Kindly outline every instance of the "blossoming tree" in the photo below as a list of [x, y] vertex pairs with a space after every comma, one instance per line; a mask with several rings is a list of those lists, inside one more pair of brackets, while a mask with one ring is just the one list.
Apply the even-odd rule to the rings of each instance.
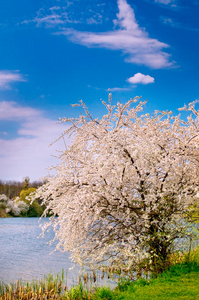
[[163, 270], [166, 261], [173, 248], [175, 241], [185, 235], [184, 219], [187, 209], [196, 201], [199, 182], [199, 153], [198, 149], [199, 121], [199, 113], [195, 108], [193, 103], [183, 108], [187, 114], [186, 120], [179, 115], [175, 116], [169, 111], [163, 112], [155, 111], [153, 115], [141, 113], [145, 104], [137, 97], [124, 104], [118, 103], [114, 107], [111, 103], [111, 94], [109, 94], [109, 104], [103, 102], [108, 112], [100, 119], [95, 119], [91, 116], [83, 102], [79, 103], [86, 113], [75, 119], [62, 118], [60, 122], [71, 122], [71, 127], [62, 134], [71, 137], [71, 143], [60, 156], [60, 164], [56, 166], [56, 174], [38, 189], [37, 196], [41, 198], [54, 215], [51, 219], [51, 223], [54, 227], [59, 249], [66, 251], [71, 251], [73, 259], [79, 263], [104, 264], [106, 261], [115, 268], [134, 271], [147, 266], [152, 269]]

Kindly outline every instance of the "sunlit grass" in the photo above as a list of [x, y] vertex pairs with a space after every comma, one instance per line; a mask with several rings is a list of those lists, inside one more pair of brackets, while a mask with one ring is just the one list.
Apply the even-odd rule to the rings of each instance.
[[121, 291], [120, 295], [123, 299], [127, 300], [134, 299], [139, 300], [144, 299], [185, 299], [189, 300], [194, 299], [199, 299], [199, 265], [191, 262], [174, 265], [170, 270], [165, 272], [157, 278], [148, 281], [143, 279], [138, 280], [134, 283], [127, 285], [125, 291]]

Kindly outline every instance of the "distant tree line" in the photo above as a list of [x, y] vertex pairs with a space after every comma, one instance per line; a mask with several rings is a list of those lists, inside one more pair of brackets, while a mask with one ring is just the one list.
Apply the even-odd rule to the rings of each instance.
[[43, 182], [41, 181], [36, 181], [30, 182], [30, 181], [29, 177], [24, 177], [26, 178], [22, 181], [4, 181], [0, 179], [0, 194], [4, 194], [9, 198], [11, 199], [17, 196], [19, 196], [20, 192], [24, 189], [27, 189], [31, 187], [33, 188], [37, 188], [43, 185]]

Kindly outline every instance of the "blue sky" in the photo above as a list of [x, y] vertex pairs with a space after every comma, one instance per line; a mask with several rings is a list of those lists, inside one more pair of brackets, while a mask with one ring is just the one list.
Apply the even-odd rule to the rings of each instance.
[[199, 0], [41, 0], [1, 0], [0, 5], [0, 143], [0, 180], [21, 180], [28, 175], [32, 181], [46, 175], [48, 167], [57, 163], [56, 157], [64, 146], [61, 141], [49, 148], [50, 143], [63, 132], [67, 124], [58, 124], [59, 117], [70, 117], [79, 115], [79, 110], [71, 108], [70, 104], [76, 103], [81, 99], [85, 102], [93, 115], [100, 117], [104, 112], [100, 99], [108, 100], [108, 89], [111, 89], [113, 102], [119, 100], [123, 102], [135, 96], [140, 96], [148, 100], [147, 109], [150, 113], [155, 109], [163, 110], [168, 109], [173, 111], [187, 103], [199, 99], [199, 22], [198, 18], [199, 10]]

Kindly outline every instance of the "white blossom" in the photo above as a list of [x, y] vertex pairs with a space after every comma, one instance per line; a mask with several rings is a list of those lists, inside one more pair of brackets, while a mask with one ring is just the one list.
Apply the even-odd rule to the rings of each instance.
[[181, 222], [185, 215], [187, 207], [192, 203], [197, 192], [199, 184], [199, 166], [197, 141], [193, 138], [199, 135], [198, 114], [193, 105], [183, 108], [188, 114], [187, 120], [182, 119], [180, 115], [174, 117], [170, 111], [156, 112], [152, 115], [148, 114], [140, 115], [145, 105], [138, 97], [123, 104], [118, 102], [116, 106], [111, 106], [111, 98], [109, 95], [109, 104], [104, 103], [108, 112], [100, 119], [93, 119], [84, 103], [81, 100], [80, 105], [84, 108], [85, 114], [76, 119], [64, 118], [61, 122], [70, 122], [71, 126], [63, 135], [72, 136], [73, 140], [60, 157], [60, 164], [56, 166], [56, 174], [37, 190], [35, 197], [42, 198], [48, 210], [52, 211], [51, 223], [54, 228], [58, 243], [57, 248], [66, 251], [71, 251], [73, 259], [79, 263], [97, 263], [101, 264], [107, 261], [115, 267], [126, 268], [136, 270], [139, 262], [147, 260], [153, 264], [158, 257], [164, 263], [172, 249], [175, 240], [185, 235], [185, 222]]
[[2, 202], [6, 202], [10, 199], [4, 194], [0, 194], [0, 201]]
[[22, 213], [20, 212], [26, 212], [28, 210], [29, 206], [23, 201], [19, 201], [19, 199], [21, 198], [17, 197], [14, 199], [9, 199], [6, 195], [2, 194], [0, 196], [0, 201], [4, 203], [5, 203], [5, 209], [6, 213], [10, 213], [14, 216], [18, 216]]

